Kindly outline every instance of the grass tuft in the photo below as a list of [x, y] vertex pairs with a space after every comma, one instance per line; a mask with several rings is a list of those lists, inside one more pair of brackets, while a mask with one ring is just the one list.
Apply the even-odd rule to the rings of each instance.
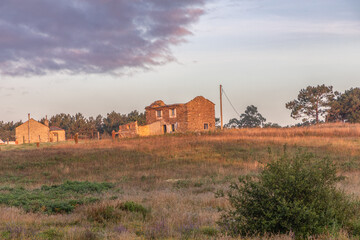
[[77, 206], [98, 201], [100, 199], [92, 196], [87, 196], [84, 194], [97, 194], [110, 189], [114, 186], [110, 183], [82, 182], [75, 182], [67, 181], [60, 185], [55, 185], [51, 186], [43, 185], [40, 189], [28, 190], [21, 187], [15, 188], [4, 187], [0, 189], [1, 194], [0, 197], [0, 204], [4, 204], [10, 206], [21, 207], [27, 212], [41, 212], [50, 214], [63, 213], [71, 213]]

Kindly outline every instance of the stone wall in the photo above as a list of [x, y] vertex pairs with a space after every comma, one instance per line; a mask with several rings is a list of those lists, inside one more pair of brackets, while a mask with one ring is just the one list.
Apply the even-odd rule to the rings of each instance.
[[51, 131], [50, 132], [50, 142], [57, 142], [66, 141], [65, 132], [65, 130], [53, 130]]
[[138, 126], [137, 121], [123, 125], [119, 126], [119, 137], [134, 137], [138, 135]]
[[162, 133], [161, 122], [159, 121], [143, 126], [139, 126], [138, 129], [138, 135], [141, 136], [161, 135]]
[[[215, 104], [201, 96], [195, 98], [189, 102], [185, 104], [178, 104], [166, 105], [161, 101], [157, 101], [148, 107], [146, 107], [146, 120], [147, 124], [151, 124], [156, 122], [160, 122], [163, 134], [164, 132], [164, 127], [166, 124], [166, 132], [168, 133], [172, 132], [174, 125], [176, 132], [197, 131], [204, 131], [215, 130]], [[170, 116], [170, 110], [175, 108], [176, 112], [176, 116]], [[157, 117], [157, 111], [162, 111], [162, 117]], [[205, 124], [207, 124], [208, 129], [204, 129]]]
[[[183, 132], [187, 131], [187, 113], [186, 109], [185, 104], [172, 104], [174, 105], [169, 105], [152, 108], [147, 107], [146, 110], [146, 120], [147, 124], [151, 124], [155, 122], [161, 122], [162, 128], [165, 124], [166, 125], [167, 131], [168, 133], [172, 132], [172, 125], [176, 126], [176, 131]], [[157, 117], [157, 111], [161, 111], [162, 112], [162, 116], [161, 117]], [[175, 110], [175, 114], [176, 115], [172, 116], [172, 112], [173, 108]]]
[[[33, 119], [30, 119], [30, 120], [21, 125], [15, 129], [16, 139], [17, 143], [19, 144], [28, 143], [45, 142], [49, 142], [49, 127], [46, 126], [38, 122]], [[29, 133], [28, 128], [29, 130], [29, 123], [30, 125], [30, 142], [29, 139]]]
[[[187, 114], [187, 131], [204, 131], [215, 130], [215, 104], [201, 96], [195, 98], [191, 101], [186, 104]], [[207, 129], [205, 128], [205, 124], [207, 124]]]

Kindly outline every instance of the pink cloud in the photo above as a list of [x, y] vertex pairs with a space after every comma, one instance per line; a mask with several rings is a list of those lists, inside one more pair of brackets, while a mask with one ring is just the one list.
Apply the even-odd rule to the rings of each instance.
[[96, 0], [91, 1], [79, 0], [64, 0], [60, 1], [38, 0], [1, 0], [0, 5], [0, 73], [4, 75], [39, 75], [54, 72], [66, 72], [74, 74], [83, 73], [118, 73], [127, 68], [150, 68], [155, 65], [163, 64], [174, 60], [170, 47], [184, 42], [186, 37], [192, 34], [190, 28], [204, 12], [205, 0], [183, 0], [179, 1], [169, 0]]

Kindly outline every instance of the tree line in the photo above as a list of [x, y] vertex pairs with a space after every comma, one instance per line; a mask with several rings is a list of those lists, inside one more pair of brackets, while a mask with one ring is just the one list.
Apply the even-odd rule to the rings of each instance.
[[[295, 126], [306, 126], [323, 122], [339, 122], [360, 123], [360, 88], [352, 88], [342, 93], [333, 90], [333, 86], [328, 86], [324, 85], [310, 86], [300, 90], [297, 98], [285, 104], [285, 107], [291, 111], [290, 116], [295, 119], [301, 119], [301, 123], [296, 124]], [[117, 131], [120, 125], [126, 124], [137, 120], [139, 125], [146, 125], [146, 120], [145, 113], [140, 113], [135, 110], [127, 114], [123, 114], [113, 111], [104, 117], [100, 115], [93, 117], [86, 118], [83, 114], [79, 113], [72, 115], [63, 113], [55, 115], [49, 118], [50, 126], [60, 127], [66, 131], [66, 135], [71, 138], [77, 133], [84, 138], [96, 138], [98, 132], [104, 136], [111, 135], [112, 130]], [[259, 113], [256, 106], [251, 105], [246, 108], [246, 111], [237, 118], [230, 119], [228, 123], [223, 126], [226, 128], [253, 128], [260, 127], [269, 128], [267, 127], [277, 128], [281, 126], [275, 123], [266, 122], [266, 118]], [[16, 122], [6, 122], [0, 121], [0, 139], [7, 140], [15, 140], [15, 128], [23, 123], [22, 121]], [[216, 118], [217, 127], [220, 124], [219, 119]], [[39, 122], [44, 123], [46, 118], [42, 118]]]
[[[96, 117], [90, 117], [86, 118], [83, 114], [79, 113], [72, 115], [63, 113], [54, 115], [49, 118], [49, 125], [58, 127], [64, 129], [68, 138], [73, 137], [77, 132], [81, 138], [97, 138], [98, 131], [102, 136], [111, 136], [111, 133], [113, 130], [118, 131], [119, 125], [121, 125], [136, 121], [138, 121], [138, 125], [144, 125], [146, 122], [145, 113], [140, 113], [135, 110], [127, 114], [123, 114], [113, 111], [110, 113], [108, 113], [106, 117], [99, 115]], [[19, 126], [24, 123], [22, 121], [16, 122], [6, 122], [0, 121], [0, 139], [7, 140], [15, 140], [15, 128]], [[43, 118], [39, 121], [44, 124], [46, 119]]]
[[[336, 91], [334, 91], [332, 86], [328, 86], [324, 85], [310, 86], [300, 90], [297, 98], [285, 104], [285, 107], [291, 111], [291, 117], [297, 120], [301, 119], [301, 123], [296, 124], [295, 126], [307, 126], [324, 122], [337, 122], [360, 123], [360, 88], [351, 88], [343, 93]], [[254, 105], [250, 105], [246, 109], [244, 113], [237, 118], [230, 119], [229, 123], [225, 124], [224, 127], [229, 128], [243, 128], [266, 127], [281, 127], [275, 123], [266, 123], [266, 119], [260, 114]]]
[[360, 123], [360, 88], [351, 88], [343, 93], [334, 91], [332, 86], [319, 85], [317, 86], [309, 86], [305, 89], [301, 89], [296, 99], [287, 103], [285, 107], [291, 111], [291, 116], [295, 119], [301, 119], [303, 123], [312, 124], [316, 124], [322, 122], [339, 122]]

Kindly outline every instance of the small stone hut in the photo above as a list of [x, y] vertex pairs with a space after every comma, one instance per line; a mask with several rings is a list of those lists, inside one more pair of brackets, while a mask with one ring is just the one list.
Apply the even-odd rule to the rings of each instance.
[[58, 127], [52, 126], [50, 128], [50, 136], [49, 138], [50, 142], [55, 142], [66, 141], [65, 132], [65, 130]]
[[16, 143], [18, 144], [42, 142], [48, 142], [52, 141], [55, 142], [60, 141], [64, 141], [66, 140], [65, 135], [65, 130], [55, 127], [49, 127], [49, 122], [46, 118], [45, 123], [46, 124], [43, 124], [35, 120], [29, 116], [29, 120], [24, 123], [16, 128], [15, 131], [16, 139]]
[[18, 144], [28, 143], [43, 142], [49, 142], [49, 135], [50, 131], [48, 126], [42, 124], [35, 120], [31, 118], [23, 124], [19, 126], [15, 129], [16, 139], [16, 140]]

